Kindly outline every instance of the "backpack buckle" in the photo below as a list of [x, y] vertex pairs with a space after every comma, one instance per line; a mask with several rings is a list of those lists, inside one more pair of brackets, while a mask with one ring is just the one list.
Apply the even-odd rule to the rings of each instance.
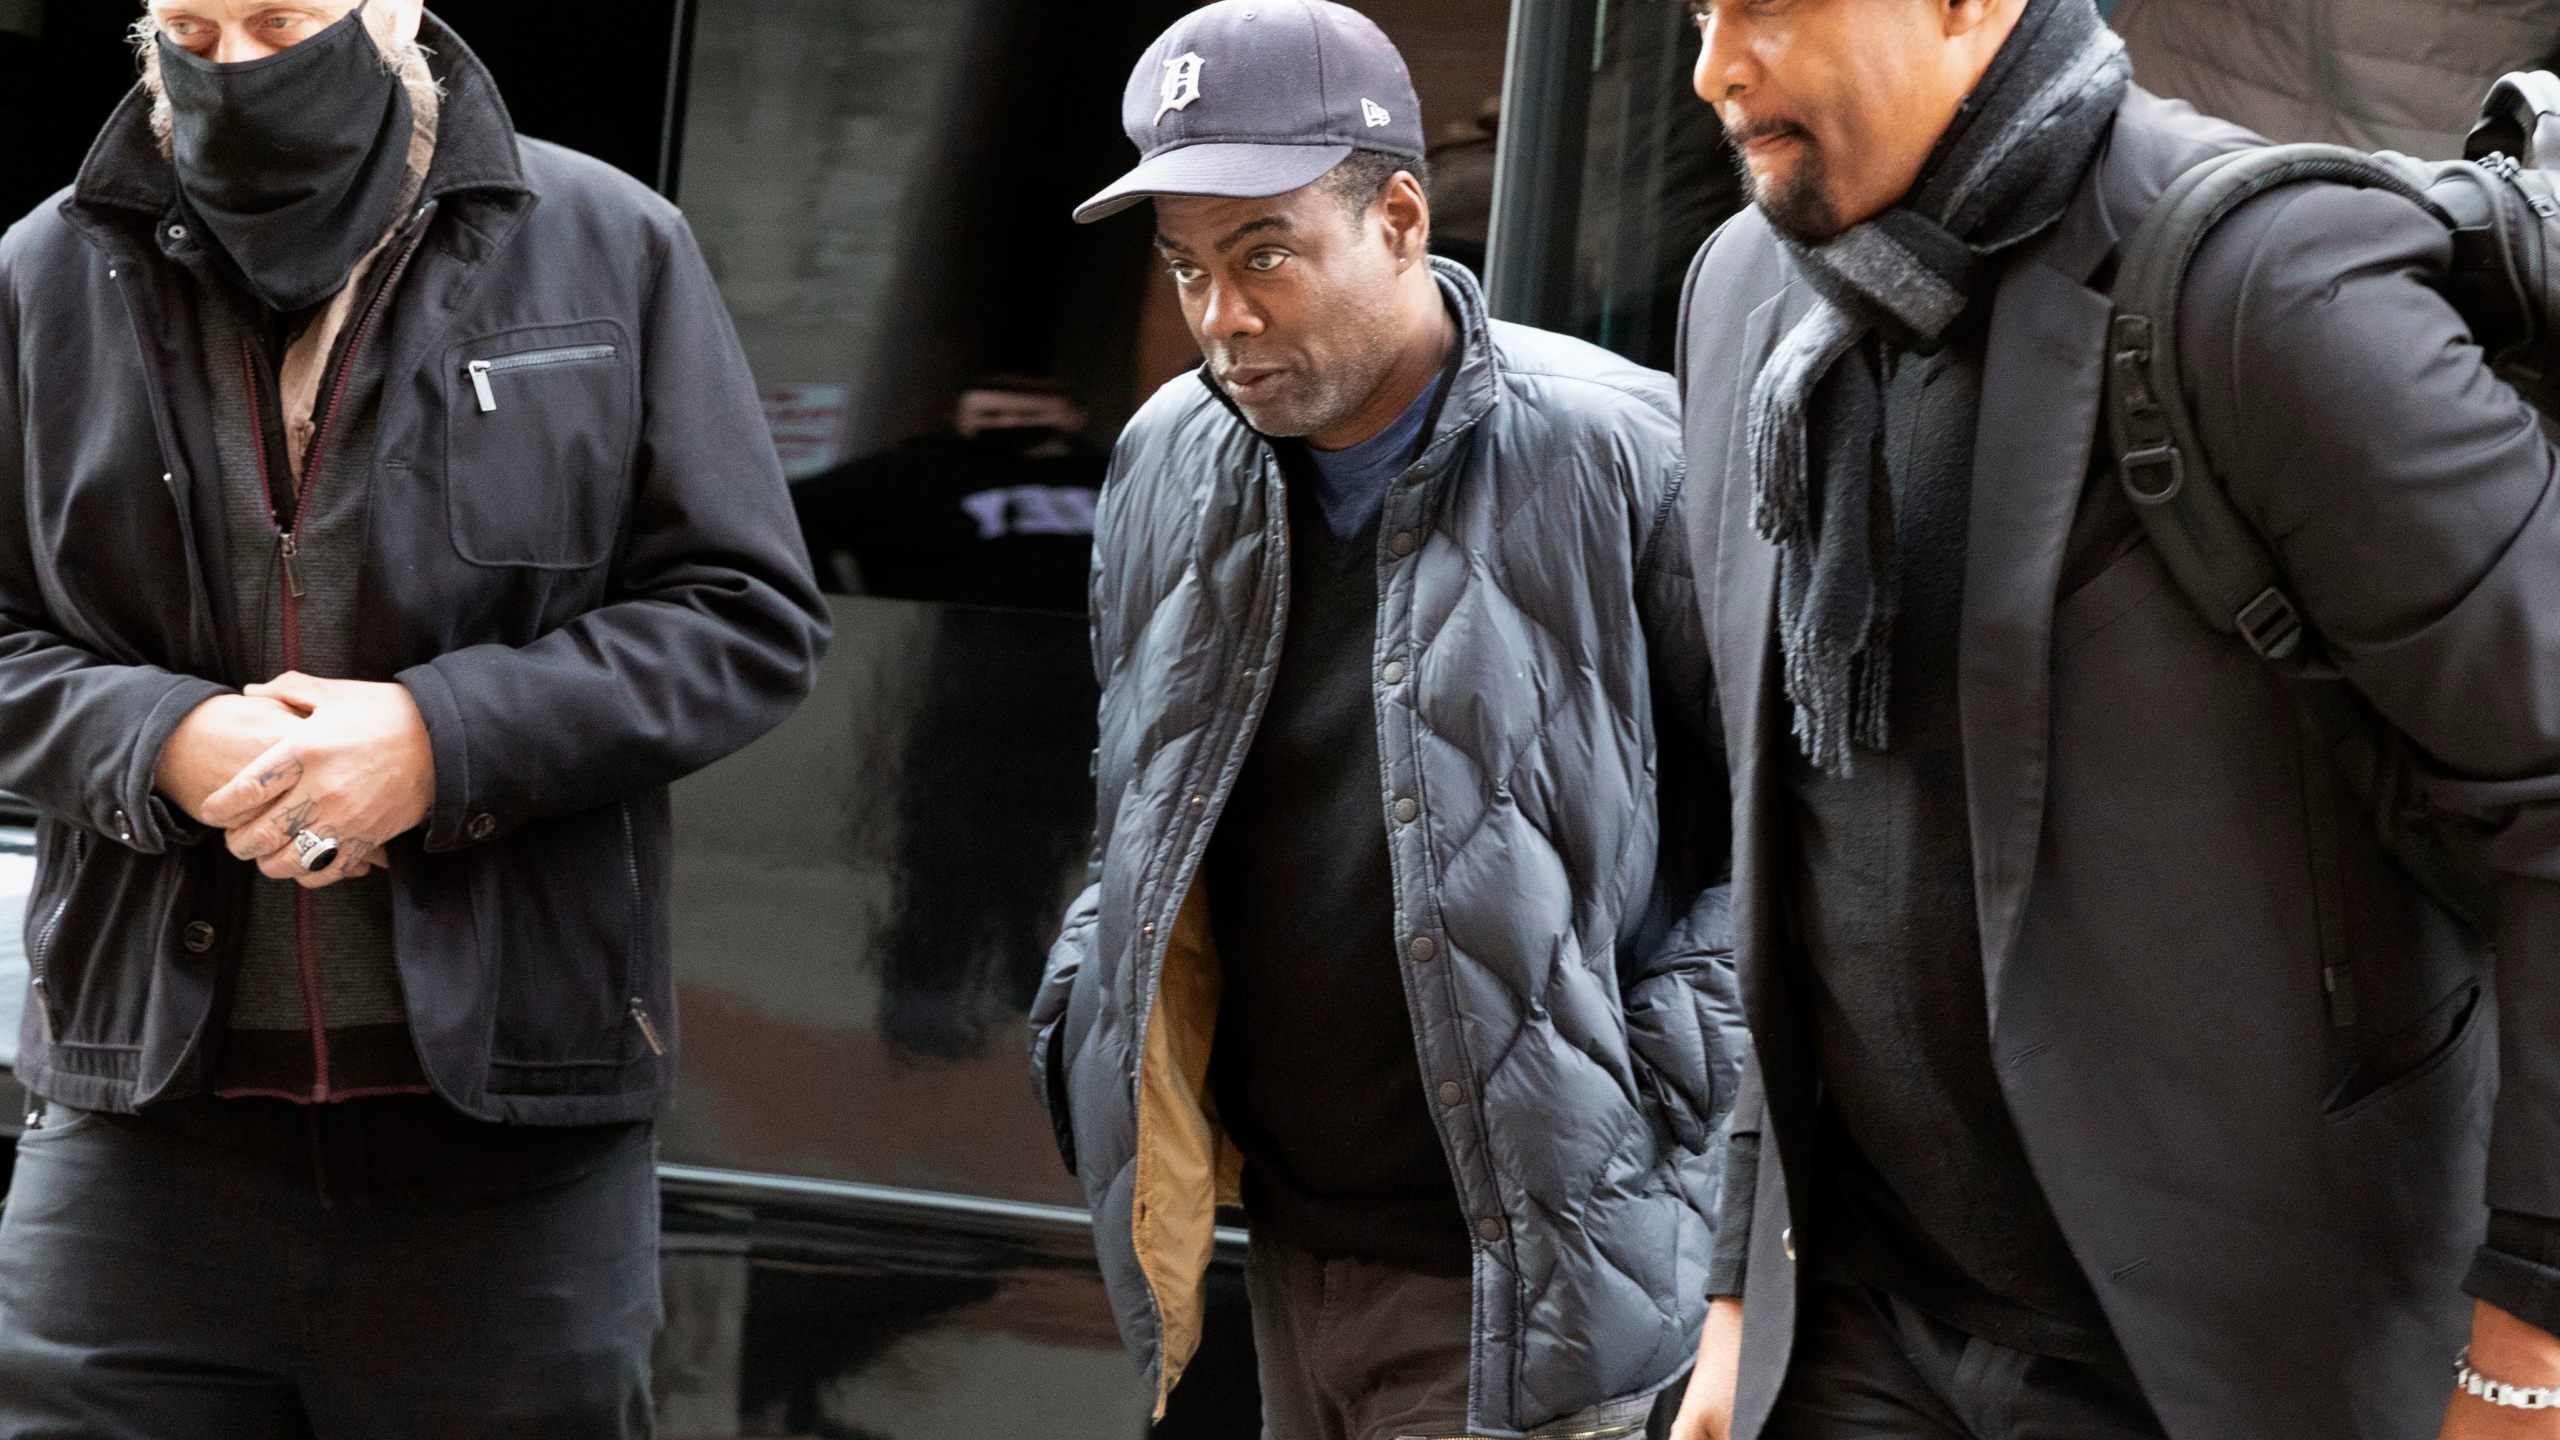
[[2121, 458], [2119, 470], [2121, 483], [2129, 498], [2137, 505], [2154, 506], [2164, 504], [2175, 498], [2184, 487], [2185, 476], [2182, 456], [2173, 442], [2131, 450]]
[[2269, 587], [2236, 614], [2235, 623], [2239, 635], [2261, 658], [2273, 662], [2287, 659], [2299, 649], [2304, 627], [2294, 602], [2278, 588]]

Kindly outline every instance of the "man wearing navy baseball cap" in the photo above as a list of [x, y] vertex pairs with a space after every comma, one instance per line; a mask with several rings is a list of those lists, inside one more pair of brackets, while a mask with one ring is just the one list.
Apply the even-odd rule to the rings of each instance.
[[1273, 1440], [1383, 1440], [1397, 1436], [1633, 1435], [1695, 1351], [1741, 1024], [1728, 953], [1721, 794], [1680, 759], [1717, 743], [1685, 532], [1670, 517], [1683, 479], [1672, 381], [1580, 342], [1490, 320], [1472, 276], [1431, 256], [1422, 115], [1401, 57], [1367, 18], [1322, 0], [1223, 0], [1177, 22], [1136, 65], [1122, 117], [1142, 162], [1077, 211], [1085, 221], [1152, 201], [1158, 249], [1207, 364], [1157, 393], [1122, 435], [1100, 506], [1092, 603], [1101, 714], [1092, 882], [1069, 914], [1033, 1012], [1033, 1069], [1089, 1200], [1118, 1324], [1163, 1401], [1198, 1348], [1217, 1205], [1242, 1204], [1253, 1233], [1247, 1279]]

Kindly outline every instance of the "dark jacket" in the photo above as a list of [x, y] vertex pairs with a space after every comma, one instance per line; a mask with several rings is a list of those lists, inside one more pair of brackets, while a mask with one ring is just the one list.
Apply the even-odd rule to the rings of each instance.
[[[2435, 1434], [2471, 1309], [2463, 1287], [2490, 1210], [2560, 1212], [2560, 636], [2555, 454], [2520, 398], [2490, 375], [2457, 316], [2428, 283], [2449, 261], [2448, 231], [2402, 199], [2303, 185], [2249, 203], [2205, 245], [2184, 302], [2185, 363], [2208, 452], [2357, 690], [2416, 742], [2434, 803], [2482, 824], [2506, 907], [2493, 996], [2484, 952], [2390, 861], [2287, 680], [2199, 617], [2156, 558], [2094, 439], [2099, 434], [2110, 256], [2174, 177], [2249, 136], [2135, 90], [2065, 220], [2002, 266], [1992, 303], [1962, 613], [1964, 763], [1993, 1060], [2036, 1174], [2150, 1401], [2176, 1440], [2414, 1440]], [[1792, 1345], [1796, 1263], [1827, 1243], [1805, 1226], [1819, 1099], [1783, 894], [1786, 703], [1772, 673], [1775, 552], [1755, 531], [1742, 421], [1757, 370], [1812, 298], [1755, 210], [1710, 241], [1693, 272], [1682, 377], [1691, 472], [1686, 521], [1701, 572], [1734, 789], [1736, 948], [1755, 1055], [1733, 1128], [1760, 1135], [1737, 1436], [1760, 1433]]]
[[[400, 681], [414, 696], [433, 744], [437, 790], [426, 826], [391, 845], [396, 945], [410, 1026], [429, 1080], [459, 1108], [484, 1118], [566, 1125], [645, 1117], [669, 1094], [674, 1041], [667, 916], [670, 782], [748, 743], [805, 694], [826, 630], [749, 371], [712, 280], [676, 208], [608, 166], [514, 134], [487, 73], [452, 34], [431, 22], [427, 39], [451, 98], [423, 199], [435, 213], [375, 335], [386, 365], [352, 678]], [[0, 635], [0, 783], [42, 808], [27, 949], [38, 992], [26, 1013], [17, 1075], [36, 1094], [78, 1108], [121, 1110], [201, 1090], [254, 874], [152, 791], [158, 753], [199, 702], [252, 681], [227, 579], [221, 487], [192, 290], [210, 279], [202, 243], [175, 215], [173, 170], [156, 149], [138, 89], [112, 117], [73, 187], [0, 237]], [[478, 405], [468, 362], [581, 346], [613, 346], [607, 361], [495, 374], [495, 410]]]
[[[1376, 675], [1380, 807], [1393, 869], [1397, 946], [1422, 1074], [1474, 1245], [1475, 1335], [1469, 1396], [1473, 1433], [1508, 1434], [1669, 1381], [1689, 1363], [1702, 1317], [1721, 1150], [1713, 1141], [1732, 1096], [1738, 1018], [1727, 954], [1721, 851], [1691, 845], [1700, 826], [1720, 834], [1723, 794], [1656, 780], [1657, 740], [1681, 755], [1716, 742], [1700, 688], [1706, 662], [1681, 531], [1667, 522], [1682, 481], [1670, 380], [1577, 341], [1488, 320], [1467, 272], [1438, 261], [1438, 277], [1462, 315], [1463, 352], [1439, 425], [1415, 465], [1390, 486], [1379, 528]], [[1099, 1253], [1123, 1337], [1165, 1394], [1196, 1349], [1216, 1201], [1234, 1196], [1239, 1161], [1204, 1092], [1220, 983], [1200, 865], [1269, 693], [1287, 612], [1287, 508], [1275, 453], [1200, 376], [1160, 390], [1122, 435], [1101, 505], [1092, 614], [1101, 705], [1094, 881], [1072, 909], [1033, 1011], [1033, 1066], [1095, 1213]]]

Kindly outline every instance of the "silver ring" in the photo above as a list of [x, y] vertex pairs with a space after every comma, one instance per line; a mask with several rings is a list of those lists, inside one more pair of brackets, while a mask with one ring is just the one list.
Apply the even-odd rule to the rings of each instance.
[[339, 858], [341, 847], [337, 840], [319, 835], [307, 830], [296, 831], [291, 842], [303, 870], [307, 873], [315, 874], [325, 871]]

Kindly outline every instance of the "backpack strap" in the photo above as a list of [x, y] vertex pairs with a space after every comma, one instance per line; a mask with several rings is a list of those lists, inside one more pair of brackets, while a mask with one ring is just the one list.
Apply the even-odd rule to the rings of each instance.
[[[2106, 404], [2121, 485], [2165, 567], [2209, 624], [2239, 639], [2294, 680], [2309, 723], [2371, 813], [2378, 840], [2419, 886], [2476, 934], [2487, 934], [2494, 898], [2476, 867], [2450, 853], [2408, 783], [2406, 739], [2377, 718], [2326, 661], [2268, 545], [2232, 502], [2202, 445], [2187, 403], [2180, 357], [2179, 304], [2191, 264], [2212, 231], [2248, 200], [2286, 185], [2317, 182], [2386, 190], [2413, 200], [2451, 227], [2454, 221], [2409, 172], [2381, 158], [2335, 146], [2303, 144], [2244, 150], [2206, 160], [2168, 187], [2126, 246], [2119, 269], [2109, 341]], [[2353, 1024], [2352, 999], [2332, 991], [2338, 1024]]]
[[2266, 544], [2230, 501], [2205, 455], [2186, 403], [2179, 349], [2179, 304], [2188, 271], [2210, 232], [2247, 200], [2286, 185], [2316, 181], [2391, 190], [2435, 211], [2436, 207], [2412, 180], [2382, 160], [2338, 146], [2302, 144], [2245, 150], [2210, 159], [2181, 176], [2160, 198], [2128, 244], [2119, 273], [2109, 345], [2107, 407], [2121, 485], [2173, 577], [2217, 629], [2237, 635], [2265, 660], [2291, 664], [2305, 655], [2306, 625]]

